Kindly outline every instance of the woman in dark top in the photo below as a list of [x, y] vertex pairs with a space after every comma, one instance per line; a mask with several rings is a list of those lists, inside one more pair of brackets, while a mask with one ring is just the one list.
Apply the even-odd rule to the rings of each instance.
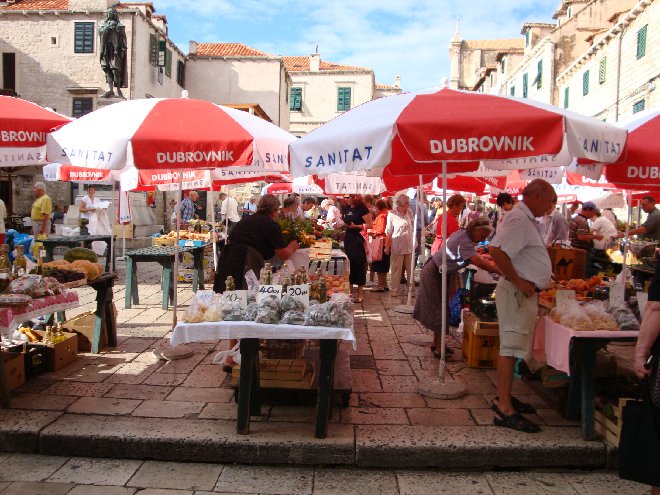
[[365, 228], [368, 229], [372, 227], [372, 217], [371, 213], [364, 203], [362, 199], [361, 195], [352, 195], [348, 207], [344, 210], [343, 219], [346, 226], [346, 232], [344, 242], [345, 251], [350, 263], [350, 267], [349, 282], [351, 286], [351, 292], [353, 292], [353, 285], [357, 285], [357, 290], [354, 301], [361, 304], [363, 297], [363, 289], [366, 282], [366, 273], [367, 261], [365, 247], [365, 238], [362, 233]]

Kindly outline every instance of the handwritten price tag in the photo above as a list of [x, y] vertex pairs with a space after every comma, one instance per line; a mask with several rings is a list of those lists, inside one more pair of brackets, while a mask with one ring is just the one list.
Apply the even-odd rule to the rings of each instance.
[[237, 290], [235, 291], [225, 291], [222, 295], [222, 299], [229, 302], [238, 302], [244, 310], [247, 306], [247, 290]]
[[575, 291], [573, 290], [558, 290], [556, 293], [556, 301], [557, 311], [562, 312], [566, 311], [572, 306], [576, 304]]
[[286, 293], [303, 304], [306, 309], [309, 306], [310, 286], [309, 284], [304, 284], [300, 285], [292, 285], [287, 287], [287, 291]]
[[282, 285], [261, 285], [258, 290], [256, 298], [256, 302], [260, 302], [267, 297], [274, 296], [279, 299], [282, 293]]

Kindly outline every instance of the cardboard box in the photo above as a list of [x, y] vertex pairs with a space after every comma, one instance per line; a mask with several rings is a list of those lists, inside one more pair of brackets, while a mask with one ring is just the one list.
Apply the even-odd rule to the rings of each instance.
[[130, 224], [114, 224], [113, 227], [113, 235], [117, 238], [124, 238], [129, 239], [134, 237], [134, 225]]
[[[77, 334], [77, 344], [79, 352], [90, 352], [92, 349], [92, 345], [94, 333], [95, 314], [92, 310], [91, 312], [84, 313], [63, 323], [63, 328]], [[101, 349], [107, 346], [107, 332], [104, 324], [101, 330], [101, 335], [99, 344], [99, 348]]]
[[548, 247], [548, 253], [550, 257], [554, 276], [558, 280], [567, 280], [579, 278], [584, 278], [586, 267], [586, 251], [579, 249], [563, 249], [559, 247]]
[[7, 383], [7, 387], [9, 391], [15, 390], [25, 384], [25, 375], [24, 358], [22, 353], [14, 352], [1, 352], [0, 355], [2, 356], [6, 379]]
[[[64, 336], [68, 337], [64, 341], [47, 345], [47, 353], [48, 367], [49, 371], [56, 371], [73, 362], [77, 359], [78, 351], [78, 334], [74, 333], [64, 332]], [[46, 332], [38, 330], [33, 330], [33, 332], [39, 335], [43, 338]]]

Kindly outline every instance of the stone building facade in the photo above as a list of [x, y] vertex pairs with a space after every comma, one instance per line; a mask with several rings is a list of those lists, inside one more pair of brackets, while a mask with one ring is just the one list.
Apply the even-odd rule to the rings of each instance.
[[[476, 46], [493, 45], [493, 40], [461, 40], [458, 34], [450, 43], [452, 86], [497, 94], [524, 97], [555, 105], [611, 122], [615, 122], [628, 115], [658, 105], [656, 81], [660, 73], [659, 44], [660, 8], [655, 0], [563, 0], [553, 14], [554, 23], [525, 23], [521, 29], [523, 50], [512, 60], [511, 55], [498, 54], [498, 76], [494, 81], [488, 77], [479, 79], [473, 74], [488, 74], [493, 71], [491, 59], [476, 50]], [[505, 43], [511, 40], [498, 40]]]

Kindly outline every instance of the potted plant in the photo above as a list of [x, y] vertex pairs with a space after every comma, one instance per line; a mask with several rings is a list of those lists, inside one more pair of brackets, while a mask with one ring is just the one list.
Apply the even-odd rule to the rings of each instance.
[[89, 223], [89, 219], [85, 218], [79, 218], [80, 235], [89, 235], [89, 231], [87, 226]]

